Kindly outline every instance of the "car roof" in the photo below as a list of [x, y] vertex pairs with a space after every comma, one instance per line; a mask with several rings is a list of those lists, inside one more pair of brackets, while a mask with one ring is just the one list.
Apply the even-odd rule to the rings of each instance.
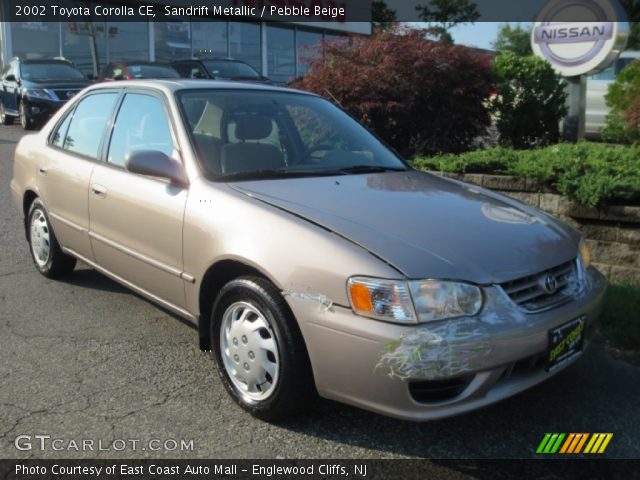
[[73, 66], [72, 62], [68, 60], [60, 59], [25, 59], [15, 58], [11, 60], [16, 60], [24, 64], [52, 64], [52, 63], [68, 65], [69, 66]]
[[295, 89], [265, 84], [252, 83], [248, 82], [193, 79], [139, 79], [116, 84], [110, 83], [101, 83], [90, 86], [88, 90], [92, 91], [105, 89], [106, 90], [112, 90], [115, 88], [126, 88], [130, 89], [141, 88], [146, 88], [158, 90], [171, 94], [177, 91], [187, 90], [206, 89], [261, 91], [267, 91], [302, 94], [313, 96], [318, 96], [313, 93]]

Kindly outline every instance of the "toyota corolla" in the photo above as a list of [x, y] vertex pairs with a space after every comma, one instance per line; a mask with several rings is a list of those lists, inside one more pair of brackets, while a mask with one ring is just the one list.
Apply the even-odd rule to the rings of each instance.
[[206, 81], [158, 81], [95, 85], [86, 90], [57, 113], [39, 133], [26, 136], [17, 145], [11, 189], [16, 204], [24, 216], [26, 235], [35, 266], [46, 277], [57, 278], [72, 273], [77, 259], [197, 325], [202, 350], [211, 350], [221, 381], [237, 403], [259, 418], [275, 421], [302, 410], [318, 395], [403, 419], [426, 420], [458, 414], [498, 401], [546, 380], [581, 357], [593, 333], [605, 291], [605, 280], [590, 264], [590, 255], [579, 233], [546, 214], [511, 199], [474, 186], [416, 171], [346, 113], [316, 95], [272, 86]]

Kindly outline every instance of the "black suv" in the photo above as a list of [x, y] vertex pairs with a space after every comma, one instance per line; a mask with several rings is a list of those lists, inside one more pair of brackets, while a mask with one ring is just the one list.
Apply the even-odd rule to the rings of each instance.
[[193, 59], [173, 61], [170, 65], [180, 74], [182, 78], [228, 80], [253, 82], [258, 83], [272, 83], [267, 77], [263, 76], [247, 63], [241, 61], [228, 58], [212, 58], [210, 59]]
[[7, 125], [12, 124], [15, 117], [19, 118], [23, 128], [29, 130], [40, 126], [65, 103], [77, 93], [91, 82], [87, 79], [83, 73], [73, 67], [72, 63], [65, 60], [26, 60], [15, 58], [2, 70], [2, 86], [0, 92], [0, 123]]

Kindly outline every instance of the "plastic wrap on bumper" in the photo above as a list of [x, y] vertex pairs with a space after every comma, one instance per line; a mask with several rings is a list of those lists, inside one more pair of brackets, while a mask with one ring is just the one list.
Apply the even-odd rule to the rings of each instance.
[[[522, 369], [513, 367], [547, 353], [549, 330], [584, 315], [586, 322], [584, 351], [588, 344], [601, 310], [607, 281], [594, 269], [589, 269], [584, 290], [572, 301], [541, 313], [526, 313], [517, 306], [497, 287], [485, 288], [486, 303], [481, 314], [475, 317], [413, 326], [395, 325], [355, 316], [350, 309], [334, 305], [321, 309], [313, 299], [289, 295], [287, 299], [300, 324], [310, 356], [317, 388], [322, 396], [395, 417], [412, 420], [428, 420], [454, 415], [487, 405], [517, 393], [549, 378], [581, 356], [577, 355], [561, 367], [549, 373], [543, 368]], [[463, 376], [470, 378], [469, 383], [459, 395], [444, 401], [429, 403], [417, 402], [409, 392], [410, 381], [445, 380]]]

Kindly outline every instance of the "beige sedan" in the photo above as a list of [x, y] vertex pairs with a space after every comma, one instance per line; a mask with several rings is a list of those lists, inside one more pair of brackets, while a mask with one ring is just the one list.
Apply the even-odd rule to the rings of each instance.
[[559, 373], [582, 355], [593, 333], [605, 290], [605, 279], [590, 265], [589, 253], [577, 232], [545, 214], [513, 200], [479, 188], [413, 170], [391, 150], [348, 115], [319, 96], [271, 86], [211, 81], [155, 81], [95, 85], [83, 91], [51, 119], [41, 132], [23, 137], [17, 147], [11, 188], [16, 205], [24, 215], [26, 235], [36, 268], [51, 279], [72, 273], [77, 259], [197, 325], [203, 350], [212, 350], [220, 378], [233, 398], [250, 413], [267, 420], [279, 420], [308, 406], [316, 394], [402, 419], [427, 420], [461, 413], [501, 400]]

